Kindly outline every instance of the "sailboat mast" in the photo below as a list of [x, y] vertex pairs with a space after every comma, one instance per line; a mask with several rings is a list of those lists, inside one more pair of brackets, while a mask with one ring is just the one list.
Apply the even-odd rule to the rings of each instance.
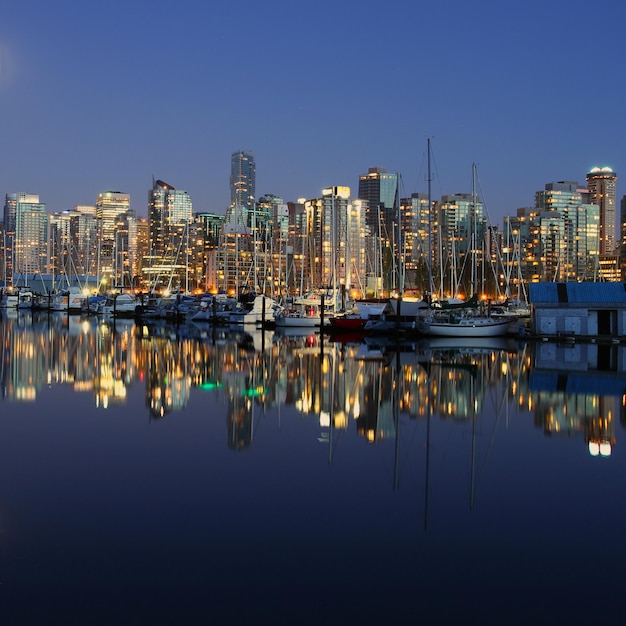
[[433, 220], [431, 203], [430, 198], [430, 138], [426, 139], [427, 145], [427, 154], [428, 170], [427, 174], [428, 196], [428, 289], [432, 296], [433, 288], [433, 241], [432, 237], [433, 231]]
[[472, 163], [472, 211], [470, 215], [471, 235], [469, 244], [471, 245], [471, 283], [470, 296], [473, 296], [477, 291], [477, 270], [476, 266], [477, 256], [476, 228], [477, 224], [476, 219], [476, 194], [475, 190], [476, 168], [476, 164]]
[[396, 173], [396, 189], [394, 201], [396, 211], [397, 227], [397, 241], [396, 245], [397, 255], [397, 277], [398, 281], [397, 288], [399, 299], [401, 296], [403, 291], [402, 268], [402, 230], [401, 217], [399, 193], [399, 189], [400, 177], [399, 173]]

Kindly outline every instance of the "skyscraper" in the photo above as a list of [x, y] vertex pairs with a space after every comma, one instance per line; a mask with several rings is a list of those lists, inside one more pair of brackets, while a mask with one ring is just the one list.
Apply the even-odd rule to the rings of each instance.
[[177, 275], [176, 283], [180, 285], [186, 269], [184, 261], [188, 252], [187, 248], [189, 239], [188, 226], [193, 221], [193, 210], [191, 198], [186, 191], [179, 190], [165, 182], [158, 180], [153, 182], [153, 187], [148, 193], [148, 209], [150, 248], [150, 267], [144, 266], [143, 271], [155, 278], [160, 274], [164, 274], [167, 284], [171, 286], [173, 275]]
[[232, 154], [231, 159], [230, 191], [231, 197], [230, 205], [227, 212], [227, 221], [238, 225], [247, 226], [251, 226], [251, 214], [254, 208], [256, 189], [255, 191], [256, 175], [255, 155], [250, 152], [241, 150]]
[[367, 201], [368, 205], [367, 214], [367, 224], [370, 228], [372, 234], [377, 236], [380, 228], [382, 237], [391, 240], [392, 236], [393, 223], [396, 218], [394, 211], [398, 185], [398, 174], [388, 174], [387, 169], [380, 167], [371, 167], [367, 173], [359, 177], [358, 199]]
[[[438, 212], [439, 234], [441, 249], [439, 254], [444, 266], [439, 268], [440, 291], [449, 293], [453, 297], [457, 297], [460, 292], [469, 295], [485, 291], [481, 279], [484, 274], [484, 252], [483, 247], [487, 226], [487, 222], [483, 213], [483, 204], [479, 197], [474, 194], [461, 193], [442, 196]], [[450, 267], [450, 271], [442, 271], [445, 266]]]
[[191, 196], [185, 191], [179, 190], [165, 182], [158, 180], [153, 183], [152, 189], [148, 193], [148, 213], [150, 233], [151, 254], [154, 256], [163, 257], [174, 247], [186, 225], [193, 220], [193, 210]]
[[48, 252], [48, 216], [45, 203], [41, 203], [38, 195], [27, 193], [7, 194], [4, 209], [4, 217], [5, 233], [7, 240], [5, 244], [5, 254], [10, 253], [13, 258], [6, 260], [7, 280], [17, 274], [42, 273], [47, 272]]
[[350, 200], [350, 188], [346, 186], [334, 186], [322, 190], [322, 198], [307, 200], [304, 204], [306, 216], [306, 247], [305, 256], [309, 257], [305, 273], [309, 283], [308, 288], [312, 289], [345, 286], [346, 290], [353, 287], [362, 288], [365, 283], [366, 228], [364, 200]]
[[99, 273], [111, 273], [114, 265], [115, 241], [116, 230], [119, 219], [130, 210], [130, 198], [129, 194], [116, 191], [109, 191], [98, 194], [96, 202], [96, 216], [99, 221], [100, 250]]
[[616, 223], [616, 186], [617, 174], [609, 167], [595, 167], [591, 169], [586, 178], [590, 195], [590, 202], [600, 207], [600, 255], [612, 255], [615, 253]]

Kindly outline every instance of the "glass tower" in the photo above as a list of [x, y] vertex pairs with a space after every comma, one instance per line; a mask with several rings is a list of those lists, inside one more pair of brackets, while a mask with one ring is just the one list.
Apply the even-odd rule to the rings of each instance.
[[130, 207], [130, 198], [129, 194], [116, 191], [109, 191], [98, 194], [96, 202], [96, 216], [98, 221], [100, 241], [99, 266], [100, 274], [111, 272], [114, 264], [114, 255], [116, 251], [116, 235], [118, 223], [121, 217], [129, 211]]
[[396, 218], [394, 212], [396, 196], [398, 188], [398, 174], [388, 174], [387, 169], [380, 167], [371, 167], [367, 173], [359, 177], [358, 199], [368, 201], [367, 223], [372, 234], [377, 236], [379, 232], [379, 224], [382, 231], [381, 234], [383, 238], [392, 239], [392, 233], [393, 223]]
[[150, 250], [148, 267], [144, 267], [143, 272], [149, 276], [151, 283], [160, 277], [168, 287], [172, 286], [172, 279], [176, 278], [175, 284], [182, 285], [187, 269], [189, 238], [188, 228], [193, 219], [193, 210], [191, 197], [186, 191], [180, 190], [160, 180], [156, 180], [148, 194], [148, 209]]
[[615, 253], [616, 223], [616, 186], [617, 174], [609, 167], [595, 167], [588, 173], [586, 178], [589, 190], [591, 203], [600, 207], [600, 255], [611, 255]]
[[180, 233], [193, 218], [192, 199], [186, 191], [179, 190], [160, 180], [156, 180], [148, 194], [148, 209], [151, 251], [153, 256], [164, 257], [178, 238]]
[[13, 257], [6, 262], [7, 273], [11, 276], [18, 274], [40, 274], [46, 272], [48, 259], [48, 222], [49, 218], [45, 203], [41, 203], [38, 195], [28, 193], [6, 194], [4, 213], [5, 234], [7, 238], [5, 254], [7, 250]]
[[227, 214], [227, 221], [239, 225], [251, 227], [251, 215], [253, 211], [255, 203], [255, 194], [256, 172], [255, 157], [252, 153], [241, 150], [232, 154], [231, 159], [230, 191], [231, 197], [230, 205]]

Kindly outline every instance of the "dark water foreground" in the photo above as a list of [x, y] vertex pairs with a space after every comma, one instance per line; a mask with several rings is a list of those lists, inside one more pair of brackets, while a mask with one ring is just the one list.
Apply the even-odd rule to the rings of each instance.
[[[621, 623], [625, 564], [626, 481], [623, 380], [619, 365], [603, 372], [589, 371], [587, 353], [538, 354], [536, 346], [509, 343], [471, 347], [430, 344], [405, 346], [319, 345], [319, 338], [229, 334], [182, 337], [153, 329], [21, 323], [4, 319], [2, 327], [0, 434], [0, 615], [3, 624], [407, 623], [428, 624], [478, 624]], [[568, 367], [557, 371], [554, 364], [570, 358]]]

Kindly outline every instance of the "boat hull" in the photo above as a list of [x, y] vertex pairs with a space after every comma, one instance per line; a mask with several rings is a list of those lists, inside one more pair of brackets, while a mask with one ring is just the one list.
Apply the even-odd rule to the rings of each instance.
[[470, 318], [455, 322], [440, 322], [436, 321], [426, 322], [420, 326], [420, 331], [424, 334], [431, 336], [444, 337], [465, 337], [469, 338], [494, 337], [506, 335], [509, 331], [511, 320], [506, 320], [490, 318]]
[[346, 317], [338, 316], [330, 319], [329, 326], [330, 330], [337, 332], [354, 332], [363, 330], [367, 320], [361, 317]]
[[[277, 328], [319, 328], [322, 324], [322, 320], [319, 314], [307, 315], [309, 314], [286, 314], [280, 313], [275, 316], [275, 324]], [[325, 317], [323, 321], [324, 326], [328, 324], [330, 318]]]

